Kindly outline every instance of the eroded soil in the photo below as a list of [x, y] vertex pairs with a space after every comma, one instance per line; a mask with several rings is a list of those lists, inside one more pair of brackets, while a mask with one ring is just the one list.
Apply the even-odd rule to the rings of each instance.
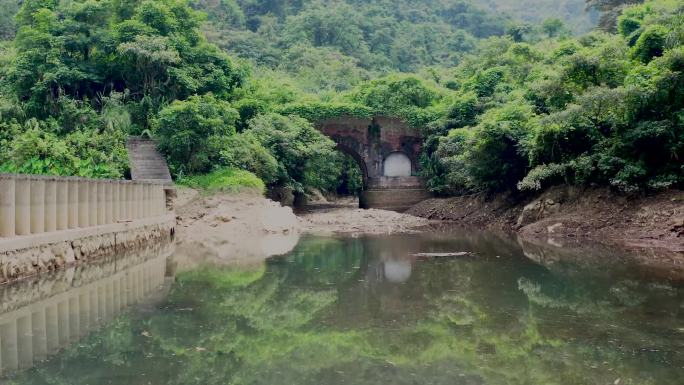
[[663, 258], [684, 263], [684, 192], [674, 190], [647, 197], [618, 195], [606, 189], [590, 189], [556, 188], [548, 191], [538, 197], [517, 201], [509, 196], [500, 196], [490, 199], [480, 196], [471, 196], [443, 199], [434, 199], [422, 202], [407, 213], [431, 219], [454, 221], [462, 225], [514, 233], [527, 240], [563, 248], [580, 247], [587, 243], [597, 243], [640, 253], [646, 258]]

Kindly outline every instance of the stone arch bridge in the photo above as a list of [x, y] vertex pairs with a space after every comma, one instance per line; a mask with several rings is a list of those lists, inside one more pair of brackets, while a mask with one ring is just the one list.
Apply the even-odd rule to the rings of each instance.
[[425, 186], [424, 181], [418, 175], [419, 169], [419, 156], [423, 139], [419, 129], [412, 128], [399, 119], [386, 117], [377, 117], [370, 119], [347, 117], [318, 121], [316, 128], [337, 143], [338, 150], [351, 156], [357, 163], [363, 174], [364, 188], [360, 197], [360, 208], [378, 208], [399, 211], [405, 210], [417, 203], [431, 197]]

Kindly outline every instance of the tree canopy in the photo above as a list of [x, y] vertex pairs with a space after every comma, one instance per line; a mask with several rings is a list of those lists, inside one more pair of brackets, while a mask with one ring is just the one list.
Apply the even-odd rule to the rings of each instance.
[[[333, 151], [329, 140], [312, 128], [317, 120], [345, 115], [368, 118], [378, 114], [397, 116], [425, 132], [421, 171], [436, 194], [538, 190], [557, 183], [602, 184], [624, 191], [655, 190], [682, 185], [682, 60], [683, 40], [681, 6], [676, 0], [650, 0], [637, 6], [628, 1], [590, 1], [585, 5], [606, 14], [615, 10], [614, 28], [581, 34], [580, 10], [554, 15], [556, 7], [579, 10], [577, 1], [554, 2], [543, 0], [521, 2], [529, 8], [504, 0], [475, 3], [464, 0], [378, 1], [144, 0], [27, 0], [20, 4], [2, 0], [1, 5], [17, 15], [0, 21], [4, 42], [0, 43], [0, 171], [119, 177], [127, 175], [125, 139], [128, 135], [150, 134], [158, 139], [176, 177], [227, 169], [251, 171], [270, 187], [287, 186], [302, 192], [313, 187], [331, 191], [358, 190], [360, 175], [353, 162]], [[582, 16], [597, 19], [596, 10]]]

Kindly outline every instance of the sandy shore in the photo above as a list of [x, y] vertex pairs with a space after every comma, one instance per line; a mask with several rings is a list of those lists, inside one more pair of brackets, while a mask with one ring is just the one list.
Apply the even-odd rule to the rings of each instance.
[[434, 222], [423, 218], [381, 210], [357, 210], [352, 201], [314, 206], [296, 216], [290, 207], [282, 207], [277, 203], [256, 194], [226, 194], [204, 195], [188, 188], [179, 188], [176, 201], [177, 223], [176, 238], [177, 242], [176, 261], [180, 269], [188, 269], [198, 264], [249, 263], [262, 260], [270, 256], [285, 254], [295, 247], [303, 233], [312, 233], [320, 235], [345, 234], [387, 234], [415, 232]]
[[177, 247], [174, 258], [180, 269], [188, 269], [199, 264], [249, 263], [262, 260], [267, 257], [287, 253], [298, 243], [300, 236], [299, 223], [292, 210], [255, 194], [221, 194], [206, 196], [187, 189], [180, 189], [176, 205], [177, 222], [176, 239]]
[[416, 216], [382, 210], [369, 209], [363, 210], [358, 208], [358, 201], [354, 199], [344, 199], [336, 202], [323, 202], [312, 205], [298, 212], [300, 228], [303, 232], [321, 235], [344, 234], [356, 235], [363, 234], [382, 234], [413, 233], [421, 231], [427, 226], [439, 221], [430, 220]]

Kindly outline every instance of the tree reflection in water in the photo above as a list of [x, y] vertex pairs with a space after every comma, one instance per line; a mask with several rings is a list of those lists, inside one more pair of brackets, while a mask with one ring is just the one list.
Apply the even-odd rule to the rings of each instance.
[[[461, 233], [338, 239], [310, 237], [303, 240], [292, 253], [252, 267], [205, 267], [179, 274], [164, 306], [151, 313], [130, 313], [53, 360], [12, 380], [17, 384], [297, 384], [573, 384], [651, 384], [677, 384], [684, 369], [683, 288], [675, 283], [636, 276], [627, 269], [605, 276], [600, 266], [554, 269], [531, 262], [517, 243], [482, 234]], [[473, 254], [456, 258], [415, 258], [416, 253], [469, 251]]]

